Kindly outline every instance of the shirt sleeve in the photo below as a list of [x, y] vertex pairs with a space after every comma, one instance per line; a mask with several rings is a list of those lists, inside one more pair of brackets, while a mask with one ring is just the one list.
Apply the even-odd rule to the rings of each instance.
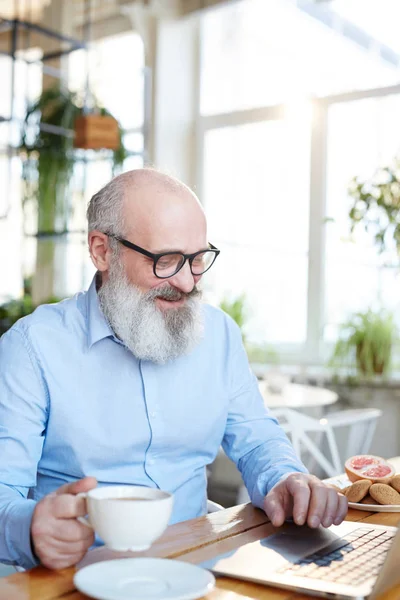
[[235, 324], [230, 324], [231, 336], [230, 347], [231, 351], [230, 364], [230, 382], [229, 409], [226, 428], [222, 445], [225, 452], [236, 464], [241, 473], [252, 502], [256, 506], [262, 508], [265, 495], [284, 477], [293, 472], [302, 472], [307, 473], [307, 469], [297, 457], [290, 442], [285, 433], [271, 413], [265, 406], [258, 388], [257, 380], [250, 370], [246, 353], [242, 343], [240, 331]]
[[30, 528], [35, 501], [27, 498], [29, 490], [36, 486], [37, 468], [42, 452], [47, 416], [48, 396], [40, 367], [25, 331], [14, 327], [1, 337], [0, 344], [0, 562], [17, 565], [27, 568], [35, 566], [38, 562], [32, 551], [30, 533]]

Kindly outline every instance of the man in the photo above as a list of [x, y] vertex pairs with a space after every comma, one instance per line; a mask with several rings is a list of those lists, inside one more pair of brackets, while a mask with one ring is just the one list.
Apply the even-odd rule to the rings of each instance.
[[195, 195], [181, 182], [151, 169], [128, 172], [114, 179], [92, 198], [88, 209], [89, 249], [97, 274], [88, 292], [54, 305], [42, 306], [12, 327], [0, 340], [0, 561], [31, 567], [39, 562], [50, 568], [63, 568], [78, 562], [94, 541], [92, 532], [75, 518], [85, 513], [84, 501], [78, 494], [98, 485], [123, 483], [158, 487], [175, 493], [173, 523], [206, 513], [206, 466], [213, 461], [221, 444], [240, 469], [253, 503], [264, 509], [276, 527], [292, 516], [297, 524], [330, 526], [341, 522], [347, 512], [347, 500], [309, 474], [295, 456], [286, 436], [264, 407], [255, 379], [250, 373], [239, 329], [222, 311], [200, 303], [199, 283], [203, 273], [211, 267], [219, 252], [208, 240], [204, 213]]

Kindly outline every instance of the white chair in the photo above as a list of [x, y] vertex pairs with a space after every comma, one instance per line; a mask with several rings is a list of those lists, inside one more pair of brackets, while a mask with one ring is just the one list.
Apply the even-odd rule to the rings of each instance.
[[[328, 477], [332, 477], [343, 472], [345, 459], [356, 454], [365, 454], [369, 451], [377, 423], [382, 413], [380, 409], [363, 409], [345, 410], [331, 413], [320, 419], [316, 419], [292, 409], [283, 408], [271, 410], [273, 414], [278, 420], [285, 431], [291, 439], [296, 454], [301, 458], [305, 450], [310, 455], [311, 461], [306, 465], [311, 473], [316, 464], [325, 472]], [[339, 428], [348, 428], [347, 442], [341, 456], [335, 432]], [[321, 449], [325, 437], [328, 451], [328, 456]]]
[[210, 513], [218, 512], [225, 509], [224, 508], [222, 505], [221, 505], [213, 501], [208, 499], [207, 502], [207, 511], [208, 515]]

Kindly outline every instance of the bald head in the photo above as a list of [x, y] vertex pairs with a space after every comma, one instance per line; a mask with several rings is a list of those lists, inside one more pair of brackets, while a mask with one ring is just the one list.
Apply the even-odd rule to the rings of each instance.
[[184, 218], [186, 213], [189, 218], [193, 217], [205, 222], [204, 212], [195, 194], [184, 184], [179, 180], [154, 169], [147, 168], [126, 172], [116, 177], [93, 196], [89, 204], [87, 212], [89, 231], [97, 230], [121, 236], [128, 236], [152, 226], [166, 226], [171, 225], [179, 219]]
[[[203, 210], [196, 196], [188, 187], [178, 180], [153, 169], [141, 169], [125, 173], [115, 178], [95, 195], [91, 200], [87, 211], [89, 227], [89, 249], [94, 266], [103, 273], [103, 280], [107, 279], [113, 260], [117, 260], [123, 265], [124, 271], [130, 283], [140, 290], [145, 292], [154, 287], [165, 285], [164, 279], [156, 277], [154, 258], [148, 255], [169, 254], [196, 254], [208, 248], [206, 220]], [[186, 266], [168, 278], [168, 285], [184, 293], [190, 293], [202, 275], [193, 275], [189, 261]], [[126, 241], [136, 247], [127, 246]]]

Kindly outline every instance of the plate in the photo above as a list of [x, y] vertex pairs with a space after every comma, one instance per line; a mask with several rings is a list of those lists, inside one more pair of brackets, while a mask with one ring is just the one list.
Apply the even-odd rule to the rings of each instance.
[[126, 558], [95, 563], [83, 568], [74, 575], [74, 583], [79, 591], [97, 600], [194, 600], [207, 594], [215, 587], [215, 579], [212, 573], [198, 566], [170, 559], [152, 558]]
[[[358, 510], [370, 512], [400, 512], [400, 505], [390, 505], [370, 504], [356, 503], [352, 502], [348, 502], [349, 508], [353, 508]], [[347, 475], [344, 474], [342, 475], [324, 480], [325, 483], [329, 483], [334, 485], [340, 488], [344, 488], [353, 483], [348, 479]]]

